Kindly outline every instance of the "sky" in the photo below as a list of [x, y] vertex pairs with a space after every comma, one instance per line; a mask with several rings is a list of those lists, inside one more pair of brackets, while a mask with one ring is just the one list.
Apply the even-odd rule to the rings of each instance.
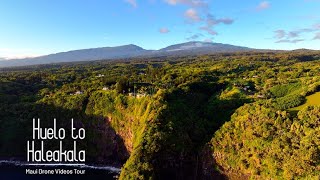
[[314, 49], [320, 49], [320, 0], [188, 0], [0, 0], [0, 57], [9, 58], [30, 57], [78, 49], [117, 46], [129, 44], [134, 44], [146, 49], [159, 49], [174, 44], [192, 41], [201, 41], [223, 43], [262, 49], [283, 49], [287, 50], [303, 48]]

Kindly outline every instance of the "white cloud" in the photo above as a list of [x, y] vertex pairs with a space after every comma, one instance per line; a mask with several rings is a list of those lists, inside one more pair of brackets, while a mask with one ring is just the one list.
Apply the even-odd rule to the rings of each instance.
[[171, 5], [176, 5], [178, 2], [178, 0], [166, 0], [164, 1]]
[[188, 5], [192, 7], [207, 7], [208, 5], [208, 3], [206, 1], [202, 0], [165, 0], [166, 3], [170, 5], [174, 5], [183, 4]]
[[203, 40], [205, 42], [212, 43], [214, 41], [212, 39], [208, 38]]
[[168, 33], [171, 31], [167, 28], [161, 28], [160, 27], [159, 32], [163, 34]]
[[190, 9], [188, 9], [184, 12], [184, 16], [187, 20], [188, 23], [203, 23], [205, 20], [205, 25], [202, 25], [199, 29], [206, 32], [211, 35], [216, 35], [218, 34], [214, 29], [215, 26], [221, 24], [229, 25], [233, 23], [234, 21], [233, 19], [229, 18], [221, 18], [217, 19], [212, 16], [209, 12], [210, 7], [209, 6], [208, 0], [162, 0], [164, 1], [168, 4], [173, 6], [181, 4], [186, 6]]
[[135, 8], [137, 7], [137, 3], [136, 0], [126, 0], [124, 1], [128, 3]]
[[285, 40], [281, 40], [274, 42], [277, 43], [295, 43], [293, 44], [304, 41], [306, 40], [302, 39], [296, 39], [292, 40], [284, 39]]
[[0, 48], [0, 57], [4, 59], [18, 59], [22, 58], [33, 57], [40, 56], [40, 54], [36, 53], [29, 49], [16, 49], [4, 48]]
[[184, 15], [185, 15], [185, 16], [189, 21], [193, 22], [197, 22], [201, 21], [201, 18], [196, 10], [192, 8], [191, 8], [187, 10]]
[[256, 10], [261, 11], [267, 9], [271, 7], [270, 3], [268, 1], [264, 1], [260, 3], [256, 8]]
[[319, 32], [317, 33], [316, 33], [314, 38], [312, 39], [315, 40], [320, 40], [320, 32]]

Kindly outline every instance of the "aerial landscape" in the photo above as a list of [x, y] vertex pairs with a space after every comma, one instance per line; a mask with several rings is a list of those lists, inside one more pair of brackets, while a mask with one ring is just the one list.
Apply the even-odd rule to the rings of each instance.
[[4, 0], [0, 8], [0, 25], [4, 28], [0, 32], [0, 179], [117, 179], [238, 180], [263, 179], [287, 180], [295, 179], [320, 180], [320, 15], [320, 0], [268, 1], [170, 0], [75, 1], [15, 1]]

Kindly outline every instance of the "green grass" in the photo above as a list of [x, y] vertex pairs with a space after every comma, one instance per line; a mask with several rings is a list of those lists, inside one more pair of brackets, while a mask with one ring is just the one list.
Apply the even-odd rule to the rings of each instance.
[[307, 100], [306, 103], [303, 104], [297, 107], [289, 109], [292, 110], [300, 110], [310, 105], [320, 105], [320, 92], [318, 92], [316, 93], [306, 97]]

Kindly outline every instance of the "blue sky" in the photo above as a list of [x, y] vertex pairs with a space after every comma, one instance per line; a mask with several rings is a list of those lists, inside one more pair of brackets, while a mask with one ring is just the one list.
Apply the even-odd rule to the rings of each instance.
[[14, 57], [35, 56], [77, 49], [135, 44], [147, 49], [158, 49], [170, 45], [190, 41], [208, 41], [238, 45], [256, 48], [279, 49], [292, 49], [303, 48], [320, 49], [320, 0], [271, 0], [267, 1], [259, 0], [1, 0], [0, 5], [0, 57]]

